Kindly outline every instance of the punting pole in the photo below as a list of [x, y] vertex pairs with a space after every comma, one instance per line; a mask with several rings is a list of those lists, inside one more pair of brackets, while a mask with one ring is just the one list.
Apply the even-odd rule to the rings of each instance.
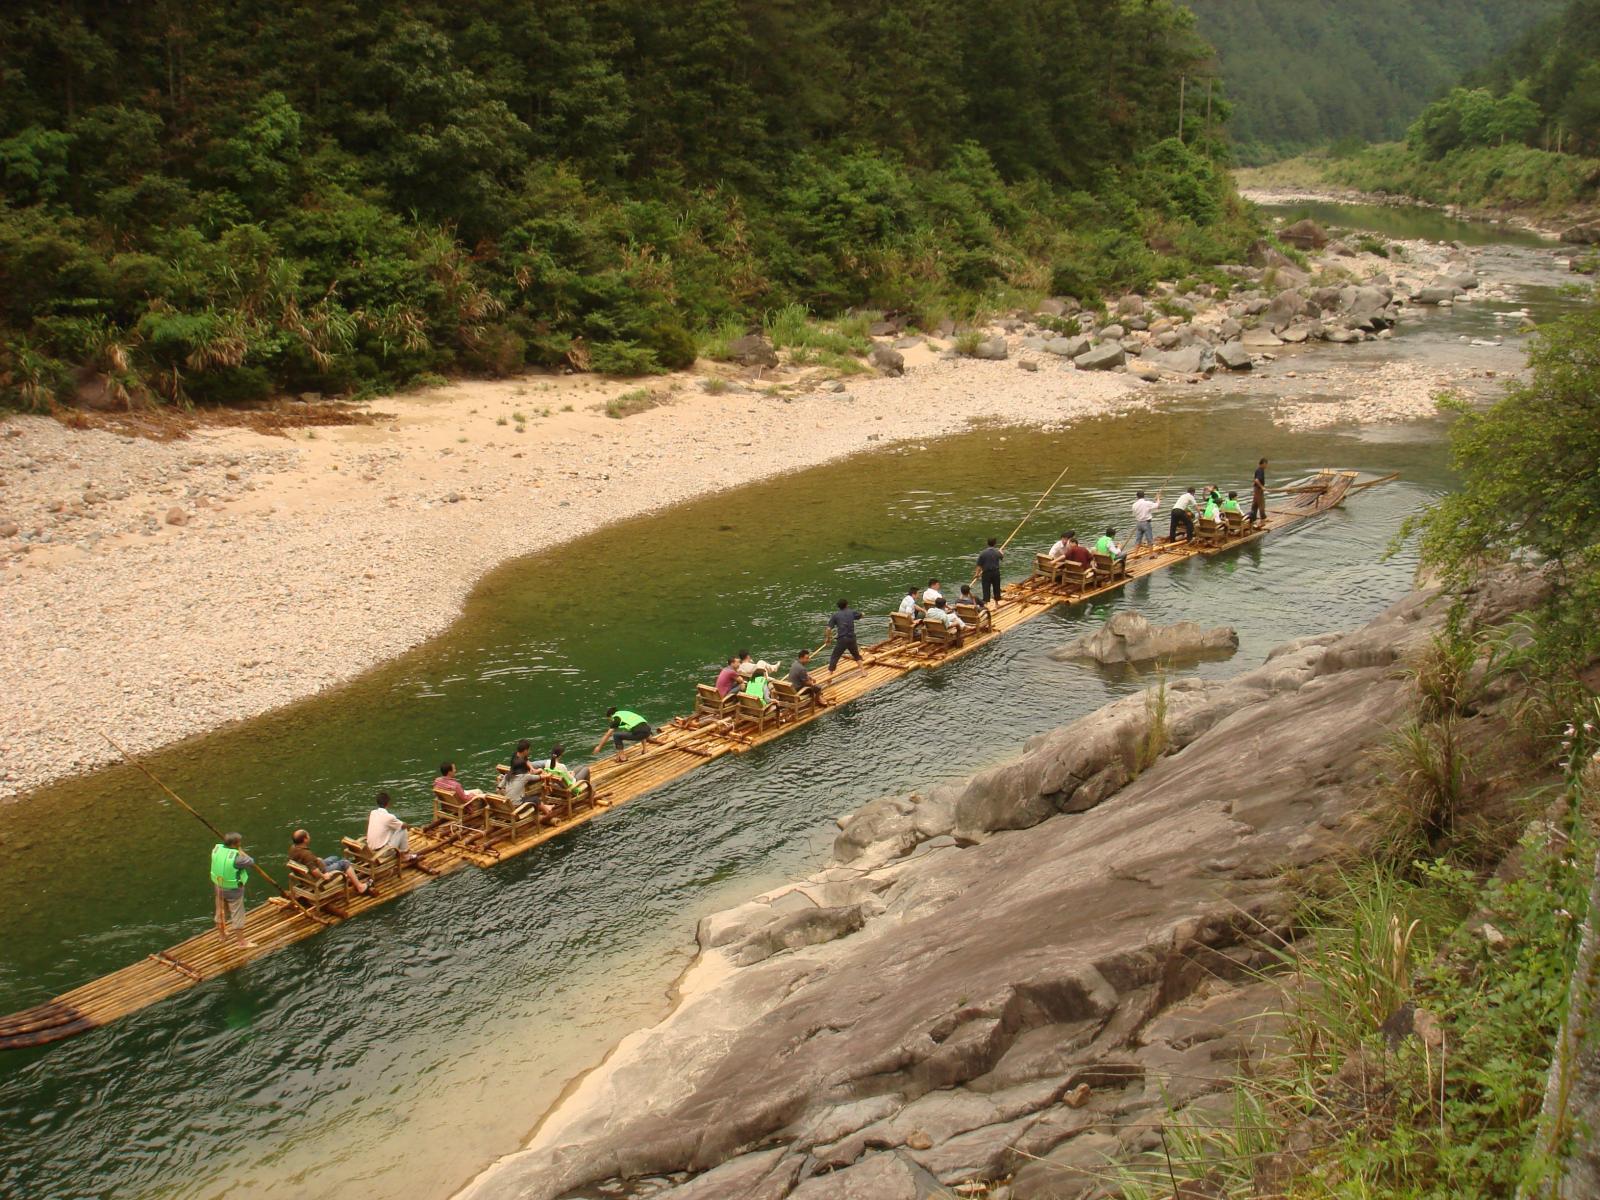
[[[144, 774], [173, 800], [208, 828], [220, 842], [224, 840], [224, 834], [206, 818], [199, 813], [162, 781], [148, 768], [108, 734], [102, 732], [101, 736], [124, 756], [126, 760]], [[289, 898], [289, 893], [256, 862], [254, 869], [285, 898]], [[294, 904], [291, 898], [291, 906], [297, 911], [304, 911]]]

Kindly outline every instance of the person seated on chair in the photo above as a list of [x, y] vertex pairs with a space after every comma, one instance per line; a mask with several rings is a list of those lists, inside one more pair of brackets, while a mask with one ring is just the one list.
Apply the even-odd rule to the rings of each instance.
[[931, 608], [935, 603], [943, 598], [940, 582], [937, 578], [929, 579], [928, 587], [924, 590], [921, 599], [924, 608]]
[[789, 683], [796, 691], [809, 696], [818, 707], [826, 707], [828, 702], [823, 699], [822, 688], [811, 675], [808, 669], [811, 652], [807, 649], [803, 649], [798, 652], [787, 677]]
[[1244, 516], [1237, 499], [1237, 491], [1229, 491], [1226, 499], [1221, 506], [1221, 511], [1225, 516], [1233, 515]]
[[1220, 503], [1211, 497], [1215, 494], [1211, 492], [1206, 499], [1201, 515], [1201, 519], [1215, 522], [1219, 522]]
[[302, 865], [314, 881], [319, 881], [335, 873], [342, 873], [356, 895], [366, 895], [373, 888], [361, 880], [348, 860], [337, 856], [319, 857], [310, 848], [310, 833], [303, 829], [293, 831], [288, 861]]
[[1125, 567], [1127, 556], [1114, 537], [1115, 531], [1114, 527], [1107, 527], [1105, 533], [1098, 538], [1094, 548], [1094, 555], [1109, 557], [1120, 566]]
[[926, 620], [944, 625], [954, 636], [955, 643], [960, 645], [965, 631], [970, 627], [948, 607], [944, 599], [940, 597], [928, 611]]
[[780, 664], [761, 660], [753, 660], [748, 650], [741, 650], [739, 654], [738, 674], [742, 680], [747, 680], [759, 670], [771, 674], [779, 669]]
[[977, 627], [982, 628], [992, 628], [992, 616], [986, 606], [982, 605], [968, 583], [960, 586], [960, 595], [957, 601], [957, 605], [971, 605], [977, 610]]
[[1071, 534], [1064, 531], [1048, 551], [1049, 556], [1058, 563], [1065, 559], [1070, 544]]
[[1068, 545], [1062, 561], [1079, 564], [1084, 567], [1092, 569], [1093, 565], [1093, 555], [1090, 550], [1078, 541], [1074, 530], [1067, 534]]
[[[560, 761], [564, 751], [564, 744], [558, 743], [552, 747], [548, 758], [539, 764], [539, 770], [545, 775], [553, 777], [567, 788], [570, 794], [576, 797], [593, 790], [590, 768], [586, 764], [573, 771]], [[540, 809], [541, 816], [551, 816], [554, 811], [553, 805], [541, 804]]]
[[1208, 485], [1206, 498], [1208, 503], [1214, 503], [1220, 509], [1223, 498], [1221, 491], [1215, 484]]
[[907, 589], [906, 595], [901, 601], [897, 611], [903, 615], [909, 616], [915, 621], [920, 620], [925, 614], [925, 609], [917, 602], [917, 589], [913, 586]]
[[513, 804], [519, 803], [525, 791], [536, 779], [530, 759], [531, 742], [523, 738], [517, 744], [510, 758], [507, 772], [500, 781], [500, 793]]
[[432, 786], [435, 791], [443, 791], [454, 795], [463, 803], [481, 799], [485, 793], [479, 789], [466, 789], [456, 777], [456, 768], [453, 762], [447, 761], [440, 764], [440, 774], [434, 781]]
[[758, 670], [746, 681], [741, 694], [756, 697], [761, 703], [764, 709], [773, 702], [770, 692], [770, 678], [766, 670]]
[[726, 697], [738, 687], [740, 682], [739, 667], [742, 659], [740, 654], [730, 655], [727, 663], [718, 674], [715, 684], [715, 689], [719, 696]]
[[376, 855], [386, 850], [393, 850], [409, 865], [419, 864], [419, 855], [409, 852], [409, 826], [388, 810], [391, 800], [387, 792], [379, 792], [376, 797], [375, 806], [370, 812], [365, 841], [369, 850]]

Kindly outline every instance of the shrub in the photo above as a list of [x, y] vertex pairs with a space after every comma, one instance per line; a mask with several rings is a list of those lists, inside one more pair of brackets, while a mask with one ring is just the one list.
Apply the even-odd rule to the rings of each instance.
[[666, 402], [657, 394], [648, 389], [641, 388], [624, 393], [606, 402], [604, 408], [606, 416], [615, 419], [620, 419], [650, 410]]
[[589, 368], [597, 373], [623, 376], [636, 376], [661, 373], [663, 369], [653, 350], [630, 341], [607, 341], [594, 344], [589, 347]]

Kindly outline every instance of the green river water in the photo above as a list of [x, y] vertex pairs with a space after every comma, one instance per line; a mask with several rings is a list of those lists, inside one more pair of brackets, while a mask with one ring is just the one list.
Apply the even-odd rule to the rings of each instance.
[[[1189, 669], [1222, 676], [1256, 663], [1281, 640], [1361, 623], [1405, 591], [1415, 565], [1410, 551], [1381, 557], [1402, 519], [1449, 485], [1438, 423], [1296, 434], [1273, 427], [1262, 395], [1205, 392], [1157, 410], [1050, 431], [987, 427], [931, 443], [899, 445], [652, 514], [501, 568], [484, 581], [451, 631], [398, 660], [313, 700], [151, 756], [152, 767], [220, 824], [240, 828], [269, 869], [280, 867], [290, 829], [304, 824], [325, 854], [362, 825], [374, 791], [389, 789], [402, 815], [422, 819], [437, 761], [454, 757], [468, 786], [483, 786], [516, 737], [591, 746], [613, 702], [661, 720], [688, 708], [693, 689], [732, 648], [783, 661], [817, 641], [836, 596], [880, 614], [913, 582], [963, 580], [984, 537], [1005, 534], [1065, 463], [1073, 469], [1011, 553], [1009, 577], [1025, 573], [1030, 550], [1066, 527], [1126, 526], [1133, 487], [1192, 481], [1244, 488], [1256, 457], [1266, 454], [1279, 481], [1328, 465], [1404, 475], [1326, 515], [1214, 560], [1188, 562], [1135, 583], [1110, 602], [1051, 613], [955, 665], [901, 680], [760, 751], [712, 764], [535, 852], [487, 871], [466, 870], [352, 922], [114, 1024], [61, 1044], [0, 1056], [0, 1195], [19, 1198], [294, 1197], [353, 1183], [367, 1196], [444, 1197], [497, 1155], [515, 1150], [563, 1087], [625, 1034], [665, 1012], [667, 988], [692, 955], [695, 919], [822, 863], [836, 817], [876, 797], [967, 773], [1015, 754], [1023, 741], [1143, 684], [1047, 659], [1047, 650], [1129, 604], [1159, 623], [1185, 618], [1235, 625], [1242, 641], [1236, 659]], [[0, 812], [0, 1012], [18, 1009], [199, 931], [208, 921], [207, 834], [126, 769], [58, 785]], [[1463, 310], [1385, 343], [1389, 356], [1444, 356], [1489, 313]], [[1553, 308], [1552, 277], [1528, 254], [1529, 295]]]

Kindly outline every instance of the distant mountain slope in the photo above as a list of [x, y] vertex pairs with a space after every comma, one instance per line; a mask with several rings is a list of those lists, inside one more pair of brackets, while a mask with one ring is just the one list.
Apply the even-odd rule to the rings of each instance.
[[1230, 124], [1242, 158], [1249, 162], [1350, 136], [1370, 141], [1398, 139], [1425, 104], [1459, 80], [1464, 72], [1508, 50], [1526, 30], [1561, 10], [1561, 0], [1522, 0], [1509, 4], [1477, 0], [1342, 0], [1337, 4], [1317, 4], [1302, 0], [1187, 0], [1198, 19], [1200, 32], [1216, 46], [1223, 83], [1235, 106]]

